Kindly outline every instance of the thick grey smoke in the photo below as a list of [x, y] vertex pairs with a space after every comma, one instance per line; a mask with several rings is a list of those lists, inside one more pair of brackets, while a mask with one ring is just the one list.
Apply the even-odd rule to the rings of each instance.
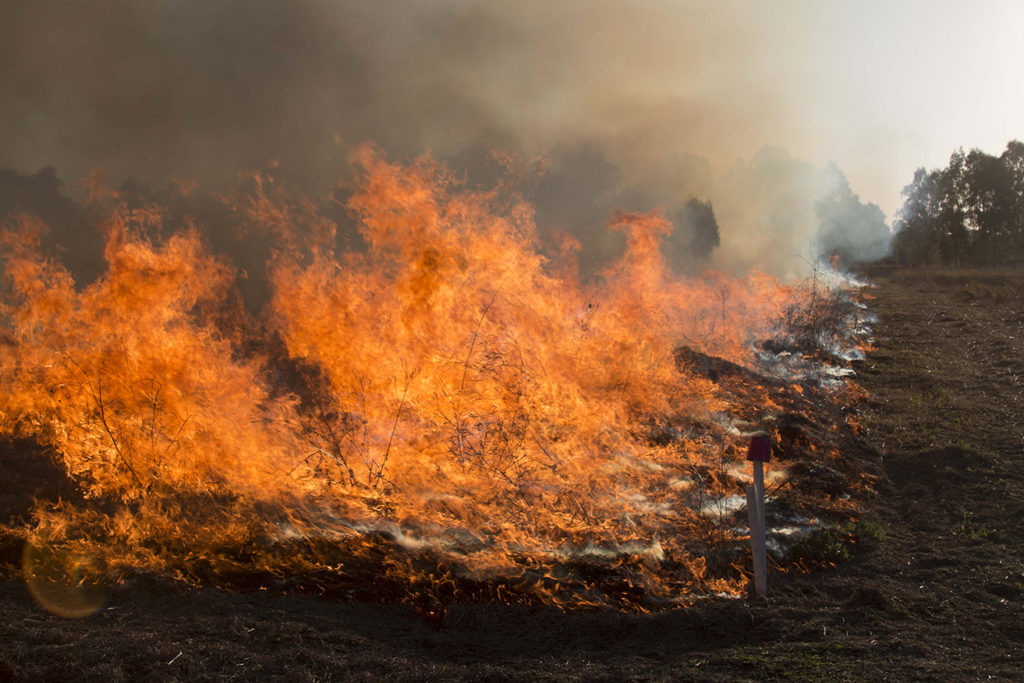
[[791, 273], [821, 232], [815, 206], [828, 192], [825, 172], [770, 150], [739, 162], [791, 125], [784, 100], [773, 93], [793, 78], [758, 37], [774, 25], [769, 11], [737, 6], [597, 0], [501, 3], [448, 0], [372, 3], [361, 0], [106, 0], [102, 2], [7, 2], [0, 30], [0, 164], [29, 177], [48, 166], [68, 185], [94, 168], [104, 168], [116, 187], [130, 178], [145, 186], [164, 187], [170, 178], [193, 178], [206, 190], [225, 191], [241, 169], [280, 160], [280, 175], [312, 195], [325, 196], [346, 173], [349, 149], [370, 140], [398, 158], [428, 152], [479, 174], [489, 148], [547, 158], [549, 171], [534, 190], [542, 231], [567, 231], [582, 240], [584, 263], [606, 261], [621, 248], [621, 235], [608, 235], [603, 227], [611, 208], [646, 211], [660, 207], [672, 218], [693, 198], [712, 200], [723, 242], [715, 257], [719, 265], [753, 265], [781, 274]]

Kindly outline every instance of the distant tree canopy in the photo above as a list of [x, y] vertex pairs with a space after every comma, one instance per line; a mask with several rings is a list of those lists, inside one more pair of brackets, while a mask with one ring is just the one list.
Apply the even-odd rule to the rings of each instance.
[[906, 265], [1008, 265], [1021, 266], [1024, 262], [1024, 143], [1012, 140], [998, 158], [975, 149], [965, 155], [962, 149], [953, 153], [946, 168], [927, 171], [923, 168], [917, 169], [912, 183], [903, 189], [905, 203], [898, 216], [893, 246], [893, 258]]
[[674, 223], [675, 227], [671, 236], [662, 243], [662, 251], [669, 261], [677, 269], [701, 264], [708, 261], [714, 249], [720, 246], [719, 228], [711, 201], [703, 201], [692, 197], [676, 214]]
[[103, 245], [94, 227], [89, 225], [82, 207], [63, 193], [63, 187], [54, 168], [46, 167], [33, 174], [24, 174], [5, 168], [0, 168], [0, 228], [8, 228], [17, 215], [24, 212], [36, 216], [46, 225], [47, 239], [43, 243], [49, 255], [59, 257], [69, 269], [77, 282], [90, 282], [101, 272], [103, 261]]

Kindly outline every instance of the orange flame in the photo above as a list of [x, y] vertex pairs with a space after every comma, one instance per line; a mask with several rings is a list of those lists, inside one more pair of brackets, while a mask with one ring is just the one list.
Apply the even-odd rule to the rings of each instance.
[[[382, 531], [403, 547], [454, 557], [464, 577], [520, 576], [524, 566], [590, 558], [635, 558], [635, 580], [650, 588], [661, 565], [689, 567], [679, 584], [735, 591], [742, 577], [709, 576], [693, 544], [703, 522], [694, 468], [720, 463], [733, 438], [711, 418], [716, 413], [751, 409], [676, 358], [679, 345], [750, 367], [751, 341], [771, 335], [774, 324], [806, 294], [757, 272], [740, 281], [715, 273], [675, 280], [658, 247], [672, 226], [658, 214], [616, 214], [608, 227], [627, 233], [628, 251], [591, 286], [583, 287], [573, 269], [542, 256], [530, 206], [503, 190], [469, 191], [429, 157], [395, 165], [367, 147], [354, 158], [360, 184], [348, 203], [367, 247], [364, 252], [336, 252], [334, 226], [307, 200], [285, 196], [270, 178], [254, 172], [248, 193], [235, 198], [235, 210], [245, 223], [274, 237], [279, 248], [269, 267], [274, 293], [267, 309], [262, 357], [244, 349], [244, 333], [225, 328], [234, 273], [226, 263], [208, 253], [193, 228], [154, 242], [162, 221], [159, 209], [131, 210], [117, 204], [105, 221], [107, 271], [100, 280], [79, 290], [62, 266], [40, 256], [38, 223], [26, 215], [4, 236], [6, 291], [2, 311], [10, 349], [0, 359], [0, 424], [6, 431], [35, 436], [58, 451], [68, 472], [93, 498], [129, 502], [104, 519], [109, 547], [158, 567], [163, 561], [153, 545], [197, 557], [216, 545], [300, 536], [347, 537]], [[61, 522], [40, 512], [49, 538]], [[284, 350], [272, 350], [271, 332], [283, 339]]]

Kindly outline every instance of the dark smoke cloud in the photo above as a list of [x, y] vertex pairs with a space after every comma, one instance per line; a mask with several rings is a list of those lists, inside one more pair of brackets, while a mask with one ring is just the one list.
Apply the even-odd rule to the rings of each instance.
[[761, 268], [789, 273], [817, 233], [812, 208], [825, 191], [816, 173], [787, 167], [784, 180], [757, 181], [758, 174], [780, 171], [763, 158], [735, 163], [790, 128], [790, 113], [774, 91], [797, 78], [758, 36], [782, 29], [769, 11], [727, 4], [585, 1], [500, 3], [444, 0], [417, 2], [218, 0], [58, 0], [54, 2], [8, 2], [0, 28], [0, 163], [27, 177], [48, 166], [69, 183], [96, 167], [106, 169], [114, 186], [129, 180], [161, 188], [173, 177], [196, 179], [204, 189], [223, 192], [234, 183], [238, 169], [280, 160], [279, 175], [312, 195], [325, 196], [347, 173], [348, 150], [368, 140], [400, 158], [429, 151], [476, 176], [485, 173], [486, 150], [503, 149], [528, 159], [541, 154], [548, 160], [548, 173], [534, 189], [542, 230], [574, 234], [583, 244], [583, 263], [605, 262], [621, 248], [621, 235], [607, 235], [603, 227], [611, 209], [648, 210], [660, 207], [672, 218], [692, 197], [712, 201], [723, 237], [719, 265], [748, 264], [748, 247], [757, 243]]

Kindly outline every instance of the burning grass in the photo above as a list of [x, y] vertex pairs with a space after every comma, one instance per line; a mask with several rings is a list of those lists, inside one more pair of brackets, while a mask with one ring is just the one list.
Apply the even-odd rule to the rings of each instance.
[[[205, 249], [197, 231], [188, 227], [165, 238], [159, 207], [129, 210], [116, 194], [103, 198], [107, 272], [95, 282], [78, 288], [62, 265], [41, 255], [38, 223], [25, 215], [5, 234], [4, 353], [0, 361], [0, 429], [49, 447], [83, 495], [80, 501], [38, 504], [24, 555], [30, 582], [64, 571], [70, 583], [114, 580], [141, 569], [232, 586], [316, 590], [334, 595], [413, 600], [429, 615], [458, 598], [648, 609], [698, 595], [738, 593], [746, 583], [736, 519], [704, 515], [707, 503], [741, 491], [743, 435], [788, 411], [843, 410], [851, 387], [821, 381], [820, 348], [837, 358], [864, 333], [848, 286], [786, 286], [761, 273], [734, 280], [716, 272], [676, 279], [663, 262], [658, 243], [672, 227], [658, 214], [618, 214], [608, 227], [627, 233], [628, 251], [593, 284], [582, 284], [571, 266], [543, 256], [529, 206], [503, 189], [470, 191], [430, 158], [395, 165], [367, 148], [355, 158], [360, 186], [348, 202], [367, 249], [338, 251], [333, 226], [310, 201], [287, 194], [267, 175], [253, 174], [230, 201], [240, 224], [277, 244], [268, 266], [273, 295], [256, 316], [232, 304], [233, 269]], [[836, 464], [840, 460], [829, 428], [804, 444], [806, 456]], [[754, 351], [774, 339], [771, 356]]]

